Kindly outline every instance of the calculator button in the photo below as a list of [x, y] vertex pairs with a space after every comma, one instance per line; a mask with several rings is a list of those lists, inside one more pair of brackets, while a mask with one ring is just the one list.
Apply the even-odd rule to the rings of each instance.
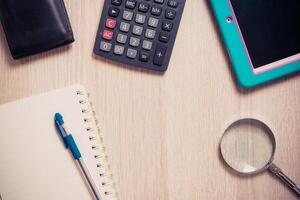
[[116, 45], [115, 45], [114, 49], [114, 53], [117, 55], [123, 55], [124, 51], [124, 46]]
[[157, 65], [161, 66], [163, 63], [165, 56], [167, 48], [166, 46], [159, 44], [158, 44], [156, 48], [153, 62], [156, 66]]
[[117, 42], [123, 44], [125, 44], [127, 40], [127, 35], [122, 34], [118, 34], [117, 37]]
[[139, 36], [142, 35], [143, 29], [143, 27], [135, 25], [134, 26], [132, 32], [134, 34]]
[[174, 19], [176, 16], [176, 11], [169, 9], [168, 8], [165, 12], [165, 18], [173, 20], [171, 19]]
[[173, 27], [173, 23], [169, 21], [165, 21], [167, 20], [163, 21], [162, 25], [162, 29], [166, 31], [171, 31]]
[[109, 16], [114, 17], [118, 17], [120, 10], [120, 9], [112, 7], [110, 7], [108, 12], [109, 14]]
[[169, 0], [168, 3], [169, 6], [172, 7], [177, 8], [179, 3], [178, 2], [177, 0]]
[[143, 49], [147, 50], [151, 50], [152, 46], [152, 42], [150, 41], [144, 40], [142, 46]]
[[135, 21], [137, 22], [135, 23], [144, 24], [145, 23], [146, 17], [145, 15], [137, 14], [136, 17]]
[[118, 6], [122, 4], [122, 0], [111, 0], [111, 3], [114, 5]]
[[150, 5], [149, 4], [144, 2], [140, 2], [139, 5], [138, 10], [142, 12], [146, 12], [144, 13], [148, 12], [148, 11], [150, 7]]
[[152, 27], [156, 28], [158, 25], [159, 21], [160, 20], [152, 17], [150, 17], [148, 21], [148, 25], [151, 27]]
[[113, 32], [108, 30], [104, 30], [103, 33], [103, 38], [107, 40], [112, 40], [113, 34]]
[[127, 57], [132, 58], [132, 59], [136, 58], [137, 54], [137, 50], [133, 49], [130, 49], [130, 47], [127, 51]]
[[140, 58], [139, 56], [140, 61], [144, 62], [148, 62], [149, 60], [150, 54], [146, 52], [142, 51], [140, 53]]
[[116, 22], [117, 24], [116, 20], [108, 18], [107, 20], [106, 18], [106, 25], [104, 25], [108, 28], [114, 29], [116, 26]]
[[140, 39], [139, 38], [131, 37], [129, 43], [130, 45], [134, 47], [138, 47], [140, 43]]
[[151, 29], [147, 29], [145, 35], [145, 37], [151, 39], [155, 38], [156, 31]]
[[164, 0], [154, 0], [155, 3], [163, 4], [164, 2]]
[[124, 32], [128, 32], [130, 28], [130, 24], [129, 23], [121, 22], [120, 26], [120, 30]]
[[107, 42], [101, 41], [100, 46], [100, 50], [104, 51], [105, 52], [109, 52], [111, 49], [112, 45], [111, 44]]
[[162, 11], [162, 7], [157, 6], [153, 6], [151, 9], [151, 14], [156, 16], [160, 16], [160, 15]]
[[131, 21], [133, 17], [133, 12], [132, 12], [125, 10], [123, 13], [123, 19], [129, 21]]
[[159, 36], [159, 41], [166, 43], [169, 41], [170, 35], [169, 34], [165, 32], [161, 32]]
[[125, 7], [130, 9], [134, 9], [136, 6], [137, 1], [135, 0], [126, 0]]

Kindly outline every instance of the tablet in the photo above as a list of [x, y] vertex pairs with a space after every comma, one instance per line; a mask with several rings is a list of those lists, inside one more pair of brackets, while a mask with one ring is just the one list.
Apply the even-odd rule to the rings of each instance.
[[239, 83], [244, 87], [250, 88], [267, 82], [283, 76], [300, 70], [300, 0], [214, 0], [210, 0], [214, 14], [222, 36]]

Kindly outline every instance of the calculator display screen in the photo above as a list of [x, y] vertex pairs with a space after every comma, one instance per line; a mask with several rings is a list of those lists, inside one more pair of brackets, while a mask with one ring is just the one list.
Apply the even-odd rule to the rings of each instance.
[[241, 32], [247, 50], [254, 69], [256, 69], [281, 60], [289, 58], [299, 59], [300, 51], [300, 0], [229, 0], [230, 2]]

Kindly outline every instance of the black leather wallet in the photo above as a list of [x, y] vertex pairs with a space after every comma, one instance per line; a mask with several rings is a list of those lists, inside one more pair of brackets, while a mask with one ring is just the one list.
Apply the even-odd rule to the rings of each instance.
[[70, 43], [74, 41], [73, 33], [70, 24], [63, 0], [0, 0], [0, 18], [12, 56], [16, 59], [35, 54], [45, 51]]

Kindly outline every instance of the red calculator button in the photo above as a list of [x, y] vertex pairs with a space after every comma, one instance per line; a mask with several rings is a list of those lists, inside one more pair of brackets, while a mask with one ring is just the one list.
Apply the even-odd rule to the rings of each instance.
[[103, 38], [107, 40], [112, 40], [113, 36], [113, 32], [108, 30], [104, 30], [103, 33]]
[[107, 20], [106, 18], [106, 27], [109, 28], [114, 29], [116, 26], [116, 22], [117, 24], [116, 20], [108, 18]]

